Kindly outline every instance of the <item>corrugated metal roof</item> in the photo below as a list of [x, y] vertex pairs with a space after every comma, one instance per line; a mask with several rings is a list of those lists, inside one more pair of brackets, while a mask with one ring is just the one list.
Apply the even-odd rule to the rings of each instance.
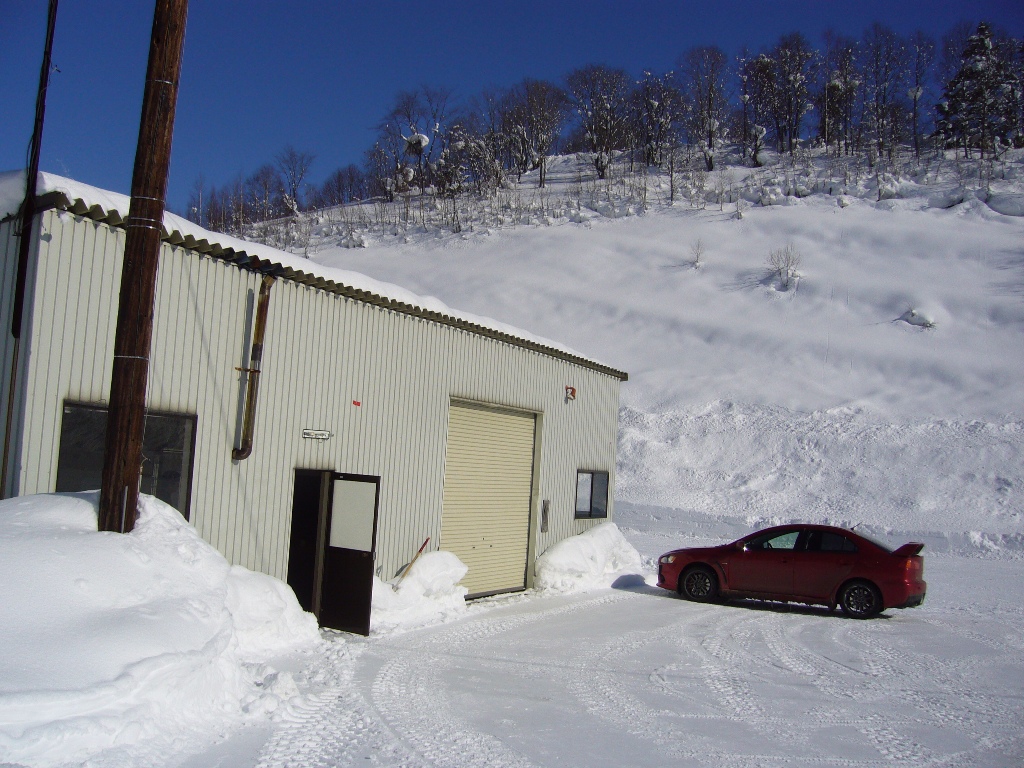
[[[352, 299], [445, 325], [527, 349], [575, 364], [626, 381], [629, 374], [559, 346], [554, 342], [536, 338], [495, 321], [490, 325], [485, 318], [471, 319], [458, 313], [441, 311], [336, 280], [295, 266], [298, 257], [260, 244], [250, 243], [229, 236], [207, 231], [192, 223], [171, 214], [165, 214], [161, 235], [165, 242], [232, 263], [241, 268], [269, 274]], [[95, 189], [96, 195], [87, 195], [94, 188], [47, 174], [39, 174], [48, 181], [59, 181], [65, 184], [40, 185], [44, 189], [50, 188], [37, 198], [37, 213], [53, 208], [122, 228], [127, 215], [127, 197]], [[395, 290], [407, 298], [413, 295], [395, 286]], [[368, 284], [385, 286], [369, 278], [364, 278]], [[75, 195], [82, 191], [90, 198]]]

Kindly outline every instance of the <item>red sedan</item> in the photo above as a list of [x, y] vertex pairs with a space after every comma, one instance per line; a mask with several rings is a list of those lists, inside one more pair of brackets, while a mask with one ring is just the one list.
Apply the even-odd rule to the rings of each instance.
[[924, 601], [927, 586], [923, 578], [922, 543], [909, 543], [895, 550], [852, 531], [828, 526], [797, 524], [774, 527], [756, 532], [731, 543], [715, 547], [681, 549], [666, 553], [659, 558], [659, 586], [698, 602], [709, 602], [720, 598], [746, 598], [825, 605], [833, 609], [839, 604], [847, 615], [856, 618], [869, 618], [886, 609], [916, 607]]

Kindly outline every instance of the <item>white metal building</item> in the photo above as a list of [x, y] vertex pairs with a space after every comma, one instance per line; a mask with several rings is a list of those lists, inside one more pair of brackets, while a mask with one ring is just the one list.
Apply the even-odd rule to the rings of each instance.
[[[450, 549], [470, 567], [464, 582], [472, 596], [530, 587], [535, 557], [552, 544], [612, 516], [619, 387], [626, 374], [513, 330], [429, 308], [400, 289], [373, 291], [373, 281], [351, 273], [334, 273], [302, 258], [201, 230], [177, 217], [166, 216], [159, 267], [142, 488], [174, 504], [230, 561], [289, 581], [302, 603], [327, 625], [363, 631], [368, 627], [371, 574], [392, 579], [429, 536], [428, 550]], [[32, 238], [18, 370], [12, 371], [10, 328], [17, 261], [16, 218], [0, 220], [2, 323], [0, 401], [11, 416], [6, 433], [6, 495], [98, 488], [125, 233], [120, 227], [128, 199], [44, 174]], [[257, 305], [263, 283], [270, 290], [258, 397], [247, 405], [246, 387]], [[246, 409], [254, 405], [255, 427], [250, 456], [236, 461]]]

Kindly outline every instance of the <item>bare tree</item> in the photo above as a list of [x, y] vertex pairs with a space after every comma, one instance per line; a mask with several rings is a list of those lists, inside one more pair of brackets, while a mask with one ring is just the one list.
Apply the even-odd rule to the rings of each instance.
[[865, 32], [862, 50], [868, 128], [879, 157], [887, 156], [892, 158], [894, 151], [904, 134], [909, 113], [905, 98], [909, 84], [907, 79], [909, 58], [907, 45], [896, 33], [886, 26], [876, 22]]
[[204, 175], [200, 174], [194, 182], [190, 191], [187, 205], [186, 218], [202, 227], [207, 227], [207, 207], [211, 193], [207, 189]]
[[962, 60], [962, 55], [967, 46], [968, 40], [975, 31], [976, 24], [964, 19], [953, 26], [942, 38], [936, 75], [939, 83], [944, 84], [952, 80], [960, 68]]
[[699, 46], [689, 50], [681, 59], [680, 64], [685, 80], [685, 91], [689, 107], [687, 126], [690, 139], [702, 152], [708, 172], [714, 171], [715, 152], [723, 142], [726, 123], [726, 89], [727, 57], [718, 46]]
[[501, 129], [505, 138], [505, 145], [510, 149], [516, 169], [519, 174], [531, 169], [538, 169], [538, 187], [546, 186], [547, 158], [554, 146], [569, 115], [570, 105], [569, 97], [563, 89], [548, 81], [527, 78], [505, 94]]
[[786, 246], [771, 251], [766, 259], [771, 275], [778, 277], [782, 288], [786, 291], [799, 278], [798, 269], [801, 263], [801, 257], [793, 244], [789, 242]]
[[836, 146], [836, 154], [853, 152], [856, 138], [855, 128], [856, 108], [862, 92], [863, 80], [859, 65], [858, 45], [855, 41], [829, 30], [825, 34], [825, 49], [819, 70], [820, 84], [816, 97], [819, 120], [819, 134], [827, 147], [834, 142]]
[[496, 175], [494, 182], [495, 187], [500, 186], [504, 179], [504, 171], [516, 169], [509, 152], [509, 143], [505, 132], [509, 103], [507, 90], [485, 89], [481, 94], [470, 99], [466, 112], [467, 123], [486, 144], [488, 154], [496, 164], [492, 169], [492, 174]]
[[263, 221], [283, 215], [286, 211], [283, 205], [282, 197], [283, 191], [283, 180], [275, 166], [266, 163], [245, 179], [246, 202], [249, 208], [249, 216], [252, 221]]
[[661, 166], [667, 158], [669, 151], [676, 143], [684, 115], [684, 102], [682, 94], [675, 81], [674, 73], [670, 72], [659, 76], [646, 71], [632, 93], [632, 129], [635, 144], [642, 150], [644, 164], [648, 166]]
[[379, 132], [375, 150], [382, 157], [377, 157], [372, 164], [374, 173], [384, 174], [376, 180], [380, 186], [397, 183], [406, 176], [410, 161], [414, 167], [414, 181], [420, 189], [426, 188], [431, 182], [429, 175], [432, 163], [443, 149], [435, 139], [447, 131], [452, 111], [452, 93], [449, 89], [423, 85], [415, 90], [398, 92], [391, 108], [377, 127]]
[[341, 205], [367, 197], [365, 173], [352, 163], [332, 172], [314, 194], [314, 207], [332, 207]]
[[914, 136], [914, 156], [921, 158], [921, 100], [924, 96], [928, 81], [928, 77], [935, 59], [935, 41], [919, 29], [912, 36], [908, 45], [909, 59], [909, 89], [906, 94], [910, 99], [910, 119], [911, 131]]
[[625, 149], [628, 139], [628, 99], [631, 88], [631, 80], [624, 70], [611, 68], [601, 65], [590, 65], [571, 71], [565, 79], [580, 121], [581, 138], [593, 156], [592, 161], [600, 179], [605, 179], [613, 150]]
[[312, 153], [297, 151], [293, 146], [289, 145], [275, 157], [277, 168], [281, 175], [283, 194], [287, 199], [284, 204], [297, 212], [301, 202], [300, 197], [304, 180], [315, 158]]
[[692, 266], [696, 269], [700, 269], [703, 264], [703, 257], [706, 251], [706, 247], [701, 238], [699, 238], [691, 244], [691, 253], [693, 257]]
[[761, 163], [759, 158], [769, 126], [773, 126], [778, 137], [777, 141], [781, 144], [782, 129], [778, 122], [781, 112], [778, 106], [779, 101], [777, 68], [775, 60], [767, 54], [763, 54], [743, 62], [742, 67], [746, 100], [745, 105], [749, 110], [751, 124], [750, 128], [751, 160], [754, 167], [760, 167]]
[[544, 187], [546, 183], [547, 157], [553, 148], [568, 117], [569, 103], [567, 94], [559, 87], [547, 81], [528, 79], [522, 83], [525, 98], [527, 121], [527, 134], [539, 171], [538, 187]]
[[751, 128], [752, 124], [751, 117], [749, 73], [746, 65], [751, 56], [749, 51], [745, 45], [736, 59], [736, 72], [739, 83], [739, 96], [740, 106], [737, 120], [738, 134], [742, 160], [746, 160], [750, 146], [752, 137]]
[[809, 93], [811, 69], [814, 53], [805, 37], [798, 31], [782, 37], [772, 53], [776, 68], [777, 113], [775, 123], [782, 133], [778, 136], [780, 152], [785, 150], [793, 153], [800, 135], [804, 116], [810, 109]]

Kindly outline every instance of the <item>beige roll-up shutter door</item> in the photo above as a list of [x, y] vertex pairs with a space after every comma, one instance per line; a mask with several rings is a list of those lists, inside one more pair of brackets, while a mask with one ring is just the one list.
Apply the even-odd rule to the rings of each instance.
[[469, 569], [461, 583], [473, 595], [525, 588], [532, 492], [535, 418], [532, 414], [523, 414], [452, 404], [450, 410], [443, 497], [441, 549], [453, 552]]

